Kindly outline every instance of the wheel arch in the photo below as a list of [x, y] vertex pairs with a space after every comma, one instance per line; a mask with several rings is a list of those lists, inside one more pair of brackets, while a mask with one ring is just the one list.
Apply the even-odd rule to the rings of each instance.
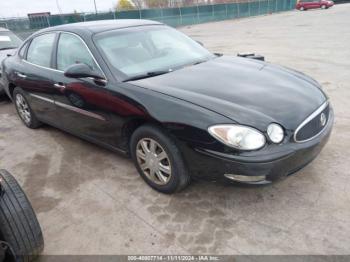
[[156, 126], [164, 130], [166, 130], [165, 126], [161, 123], [153, 119], [139, 118], [135, 118], [130, 120], [122, 127], [121, 136], [121, 142], [120, 146], [126, 151], [129, 153], [130, 149], [130, 144], [131, 138], [134, 132], [140, 127], [144, 125], [151, 125]]

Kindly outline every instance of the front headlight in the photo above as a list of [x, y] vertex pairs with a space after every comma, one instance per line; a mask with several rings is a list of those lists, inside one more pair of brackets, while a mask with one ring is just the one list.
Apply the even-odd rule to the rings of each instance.
[[242, 150], [255, 150], [259, 149], [265, 145], [266, 141], [265, 137], [262, 133], [255, 129], [250, 127], [238, 125], [217, 125], [211, 126], [208, 130], [211, 135], [223, 143], [231, 147]]

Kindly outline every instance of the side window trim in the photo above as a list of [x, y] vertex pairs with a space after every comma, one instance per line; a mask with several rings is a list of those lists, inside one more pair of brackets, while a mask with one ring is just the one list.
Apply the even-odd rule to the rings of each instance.
[[[18, 51], [18, 56], [23, 60], [27, 59], [26, 58], [28, 48], [31, 42], [31, 40], [27, 40], [29, 41], [24, 42], [21, 47]], [[22, 56], [20, 55], [22, 54], [20, 54], [22, 50], [24, 51]]]
[[60, 34], [59, 32], [55, 32], [56, 36], [55, 34], [55, 39], [53, 44], [53, 48], [51, 54], [51, 65], [50, 63], [51, 69], [57, 70], [56, 69], [56, 63], [55, 65], [56, 57], [57, 47], [59, 39]]
[[57, 60], [58, 46], [61, 34], [61, 32], [57, 32], [57, 35], [56, 40], [54, 44], [52, 58], [52, 68], [57, 71], [61, 72], [62, 71], [58, 70], [57, 64]]

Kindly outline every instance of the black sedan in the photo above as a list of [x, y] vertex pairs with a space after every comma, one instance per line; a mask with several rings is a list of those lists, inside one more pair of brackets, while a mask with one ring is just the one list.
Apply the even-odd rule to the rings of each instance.
[[282, 67], [249, 58], [223, 56], [212, 54], [198, 43], [174, 29], [157, 22], [142, 20], [120, 20], [71, 24], [45, 29], [36, 33], [27, 40], [15, 55], [5, 60], [3, 64], [6, 92], [13, 100], [20, 117], [27, 127], [36, 128], [46, 123], [110, 149], [131, 156], [140, 174], [149, 185], [160, 192], [171, 193], [185, 188], [192, 178], [231, 181], [252, 184], [267, 184], [294, 173], [312, 161], [319, 153], [329, 138], [333, 124], [333, 111], [328, 99], [317, 82], [304, 74]]

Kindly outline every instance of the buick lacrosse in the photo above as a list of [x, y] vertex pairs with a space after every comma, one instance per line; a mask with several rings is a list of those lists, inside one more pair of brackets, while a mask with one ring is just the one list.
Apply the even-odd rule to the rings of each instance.
[[318, 83], [310, 77], [296, 71], [255, 59], [214, 54], [205, 49], [202, 45], [176, 30], [158, 22], [143, 20], [116, 20], [70, 24], [41, 30], [26, 40], [17, 53], [3, 61], [4, 80], [6, 92], [13, 100], [19, 116], [28, 128], [38, 128], [43, 122], [115, 151], [131, 156], [140, 175], [153, 188], [164, 193], [172, 193], [186, 187], [192, 178], [253, 184], [267, 184], [292, 174], [304, 167], [318, 155], [330, 136], [333, 123], [333, 111], [328, 99]]

